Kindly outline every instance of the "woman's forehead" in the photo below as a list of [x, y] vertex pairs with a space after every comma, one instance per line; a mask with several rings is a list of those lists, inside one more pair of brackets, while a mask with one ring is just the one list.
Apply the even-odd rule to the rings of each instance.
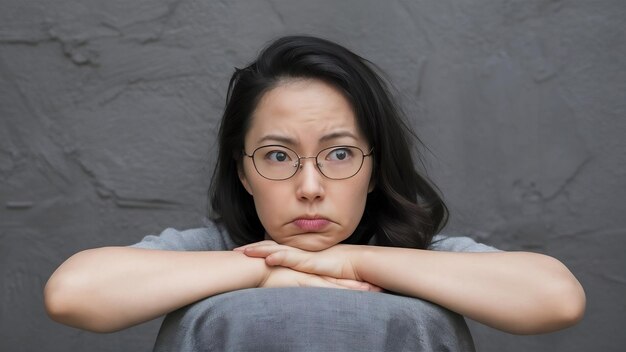
[[[361, 137], [350, 130], [338, 129], [327, 133], [323, 133], [318, 136], [315, 134], [311, 134], [307, 140], [317, 141], [319, 144], [332, 143], [339, 141], [345, 142], [358, 143], [361, 141]], [[295, 133], [274, 132], [262, 135], [258, 140], [252, 140], [252, 142], [259, 145], [271, 143], [275, 143], [294, 146], [302, 144], [302, 138], [300, 138], [297, 132]]]
[[253, 114], [250, 128], [247, 133], [246, 140], [255, 144], [267, 141], [282, 142], [289, 144], [301, 144], [307, 142], [330, 142], [334, 140], [341, 140], [359, 142], [364, 138], [359, 130], [351, 104], [336, 88], [322, 81], [309, 79], [283, 83], [264, 94]]

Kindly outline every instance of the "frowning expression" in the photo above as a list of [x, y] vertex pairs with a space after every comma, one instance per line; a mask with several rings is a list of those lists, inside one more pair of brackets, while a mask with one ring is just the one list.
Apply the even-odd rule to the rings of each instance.
[[[323, 175], [317, 167], [315, 158], [302, 158], [300, 167], [291, 178], [283, 180], [271, 180], [259, 174], [251, 157], [244, 157], [240, 174], [241, 183], [253, 197], [257, 213], [268, 237], [279, 243], [307, 250], [316, 251], [328, 248], [348, 238], [356, 228], [363, 214], [368, 193], [373, 187], [371, 181], [373, 157], [364, 157], [362, 166], [354, 176], [339, 180], [331, 179]], [[245, 153], [250, 155], [258, 148], [269, 145], [283, 146], [296, 153], [292, 159], [286, 159], [285, 149], [264, 149], [263, 157], [271, 164], [290, 160], [292, 167], [297, 161], [297, 157], [316, 157], [320, 151], [329, 148], [330, 154], [323, 152], [321, 158], [330, 162], [346, 159], [346, 150], [330, 148], [336, 146], [355, 146], [367, 154], [372, 148], [359, 130], [351, 105], [336, 88], [319, 80], [307, 79], [285, 80], [263, 95], [254, 112], [245, 139]], [[361, 154], [348, 157], [362, 158]]]

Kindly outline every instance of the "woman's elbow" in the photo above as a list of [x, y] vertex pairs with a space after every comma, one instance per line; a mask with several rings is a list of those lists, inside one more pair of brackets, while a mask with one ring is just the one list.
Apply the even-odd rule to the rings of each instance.
[[120, 329], [104, 324], [106, 320], [94, 318], [92, 312], [88, 312], [84, 309], [80, 299], [83, 295], [78, 291], [71, 289], [75, 284], [66, 281], [62, 283], [55, 279], [49, 281], [44, 290], [44, 304], [46, 312], [51, 319], [59, 323], [76, 328], [98, 333], [108, 333], [116, 331]]
[[550, 333], [573, 326], [583, 319], [586, 306], [586, 299], [583, 287], [570, 271], [559, 260], [545, 255], [533, 254], [534, 258], [540, 269], [535, 271], [534, 284], [529, 287], [524, 299], [527, 305], [522, 306], [526, 308], [517, 307], [517, 311], [521, 314], [513, 320], [513, 324], [504, 330], [514, 334], [524, 335]]
[[74, 296], [81, 296], [77, 292], [80, 288], [76, 278], [71, 277], [72, 275], [61, 274], [55, 273], [48, 281], [44, 289], [44, 304], [46, 312], [51, 319], [62, 324], [74, 326], [78, 309], [76, 305], [79, 304]]
[[560, 329], [565, 328], [575, 325], [583, 319], [586, 307], [586, 296], [582, 285], [573, 276], [569, 271], [567, 271], [568, 277], [564, 278], [561, 283], [557, 284], [553, 294], [558, 306], [556, 310], [555, 317], [556, 322]]
[[54, 273], [48, 281], [44, 288], [43, 297], [45, 311], [52, 320], [62, 324], [89, 331], [102, 333], [115, 331], [115, 329], [100, 324], [98, 319], [92, 319], [94, 312], [87, 308], [90, 305], [88, 301], [92, 295], [89, 291], [88, 287], [89, 283], [87, 278], [81, 278], [81, 275], [70, 270]]
[[586, 307], [586, 297], [583, 287], [566, 266], [556, 259], [548, 257], [552, 265], [549, 276], [544, 280], [548, 281], [543, 285], [543, 299], [538, 296], [539, 302], [544, 301], [538, 307], [540, 311], [539, 315], [543, 317], [538, 320], [544, 322], [539, 324], [539, 328], [535, 333], [544, 333], [556, 331], [570, 327], [578, 323], [583, 319]]

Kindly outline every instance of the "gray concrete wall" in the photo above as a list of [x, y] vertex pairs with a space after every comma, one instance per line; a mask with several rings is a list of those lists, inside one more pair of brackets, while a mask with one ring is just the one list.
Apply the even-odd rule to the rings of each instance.
[[476, 324], [470, 324], [480, 351], [619, 351], [626, 346], [623, 328], [626, 323], [626, 221], [624, 216], [626, 193], [626, 3], [622, 0], [588, 1], [527, 0], [325, 1], [197, 1], [193, 0], [85, 1], [0, 0], [0, 351], [149, 351], [160, 323], [156, 321], [110, 335], [91, 334], [55, 324], [44, 315], [41, 290], [52, 271], [69, 255], [90, 247], [129, 244], [167, 227], [189, 228], [200, 225], [205, 211], [205, 196], [214, 160], [216, 131], [232, 66], [244, 66], [264, 43], [278, 35], [300, 33], [319, 35], [341, 42], [381, 66], [396, 85], [415, 129], [432, 151], [427, 157], [428, 172], [440, 187], [453, 211], [449, 232], [467, 234], [506, 250], [530, 250], [550, 254], [566, 263], [586, 287], [589, 308], [582, 324], [559, 333], [537, 336], [513, 336]]

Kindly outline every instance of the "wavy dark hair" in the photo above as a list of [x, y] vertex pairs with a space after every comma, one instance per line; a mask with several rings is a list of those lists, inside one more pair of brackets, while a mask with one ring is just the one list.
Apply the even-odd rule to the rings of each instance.
[[252, 197], [246, 192], [238, 177], [238, 166], [241, 161], [245, 135], [249, 127], [252, 114], [263, 94], [285, 81], [293, 78], [318, 79], [330, 84], [342, 92], [352, 106], [360, 129], [374, 149], [374, 161], [373, 172], [375, 187], [368, 195], [362, 219], [352, 235], [342, 243], [367, 244], [374, 235], [378, 245], [417, 248], [423, 249], [428, 247], [435, 233], [441, 230], [447, 221], [448, 211], [441, 197], [434, 186], [416, 170], [411, 152], [413, 139], [420, 142], [403, 120], [401, 111], [394, 101], [385, 82], [377, 72], [376, 66], [345, 48], [328, 40], [307, 36], [289, 36], [277, 39], [260, 52], [256, 60], [246, 67], [235, 71], [230, 81], [223, 115], [219, 132], [219, 151], [210, 189], [211, 219], [224, 226], [236, 244], [244, 244], [262, 240], [265, 232], [256, 212]]

